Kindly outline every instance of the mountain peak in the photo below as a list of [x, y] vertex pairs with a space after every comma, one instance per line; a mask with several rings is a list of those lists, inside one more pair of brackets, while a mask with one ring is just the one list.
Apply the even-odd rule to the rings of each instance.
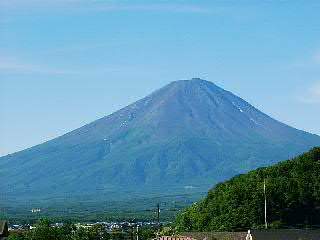
[[208, 81], [197, 77], [193, 77], [195, 78], [192, 78], [188, 80], [185, 81], [189, 81], [197, 83], [202, 83], [200, 82], [204, 83], [206, 82], [207, 83], [212, 83]]
[[167, 94], [169, 92], [173, 93], [173, 92], [177, 93], [179, 92], [183, 94], [184, 95], [190, 95], [188, 94], [193, 93], [192, 95], [196, 94], [196, 95], [200, 93], [201, 92], [207, 91], [212, 92], [220, 92], [224, 91], [223, 89], [216, 85], [212, 82], [199, 78], [193, 78], [189, 79], [185, 79], [174, 81], [170, 83], [163, 88], [161, 89], [166, 90], [167, 90]]
[[189, 84], [190, 86], [190, 84], [195, 85], [213, 85], [217, 86], [214, 83], [200, 78], [193, 78], [189, 79], [185, 79], [174, 81], [173, 80], [172, 84], [185, 85]]

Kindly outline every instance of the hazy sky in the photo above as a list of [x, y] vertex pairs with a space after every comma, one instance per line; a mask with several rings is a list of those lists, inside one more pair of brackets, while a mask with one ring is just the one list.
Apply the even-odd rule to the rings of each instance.
[[213, 82], [245, 99], [261, 110], [275, 118], [297, 128], [320, 134], [320, 1], [163, 1], [51, 0], [0, 0], [0, 156], [46, 141], [108, 114], [148, 94], [152, 91], [174, 80], [200, 77]]

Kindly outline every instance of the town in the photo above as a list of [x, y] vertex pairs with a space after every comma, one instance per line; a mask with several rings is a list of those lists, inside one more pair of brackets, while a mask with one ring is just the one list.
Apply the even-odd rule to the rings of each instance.
[[[74, 225], [78, 228], [91, 228], [98, 225], [103, 227], [106, 231], [110, 233], [115, 232], [127, 232], [133, 229], [138, 229], [141, 227], [156, 228], [160, 225], [159, 224], [158, 222], [141, 222], [143, 221], [136, 222], [132, 222], [122, 221], [120, 222], [99, 222], [89, 223], [91, 222], [85, 223], [75, 223]], [[8, 230], [11, 232], [22, 231], [26, 231], [31, 230], [36, 228], [36, 224], [19, 224], [9, 223], [8, 226]], [[57, 223], [52, 223], [51, 222], [50, 227], [61, 227], [65, 224], [61, 222]], [[163, 226], [170, 224], [172, 222], [159, 222]]]

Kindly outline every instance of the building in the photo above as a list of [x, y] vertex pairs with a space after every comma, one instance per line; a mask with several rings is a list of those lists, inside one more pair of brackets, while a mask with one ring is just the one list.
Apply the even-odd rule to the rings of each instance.
[[182, 236], [162, 236], [158, 238], [153, 239], [156, 240], [197, 240], [192, 238], [191, 237], [183, 236]]
[[[186, 232], [182, 233], [185, 239], [188, 238], [186, 237], [198, 240], [320, 240], [320, 230], [313, 230], [291, 229], [273, 229], [275, 230], [269, 229], [271, 230], [253, 230], [246, 232]], [[160, 239], [163, 240], [179, 240], [177, 239]]]
[[41, 209], [39, 208], [35, 208], [31, 209], [32, 214], [33, 213], [37, 213], [41, 212]]
[[313, 230], [283, 229], [278, 229], [274, 230], [251, 230], [252, 240], [319, 240], [320, 238], [320, 230]]
[[1, 221], [0, 219], [0, 240], [3, 240], [7, 238], [9, 234], [8, 228], [8, 224], [7, 221]]
[[247, 232], [183, 232], [182, 235], [185, 236], [198, 240], [246, 240]]

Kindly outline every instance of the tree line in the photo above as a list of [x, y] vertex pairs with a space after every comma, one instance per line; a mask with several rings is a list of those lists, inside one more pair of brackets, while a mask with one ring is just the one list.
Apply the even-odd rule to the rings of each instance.
[[[90, 228], [78, 227], [71, 223], [64, 223], [62, 226], [56, 227], [51, 226], [49, 219], [41, 219], [35, 226], [32, 230], [10, 233], [8, 240], [132, 240], [136, 239], [136, 232], [132, 229], [128, 231], [113, 231], [111, 232], [107, 231], [103, 225], [99, 224], [94, 225]], [[139, 228], [139, 239], [144, 240], [151, 239], [155, 237], [156, 229], [145, 227]]]

